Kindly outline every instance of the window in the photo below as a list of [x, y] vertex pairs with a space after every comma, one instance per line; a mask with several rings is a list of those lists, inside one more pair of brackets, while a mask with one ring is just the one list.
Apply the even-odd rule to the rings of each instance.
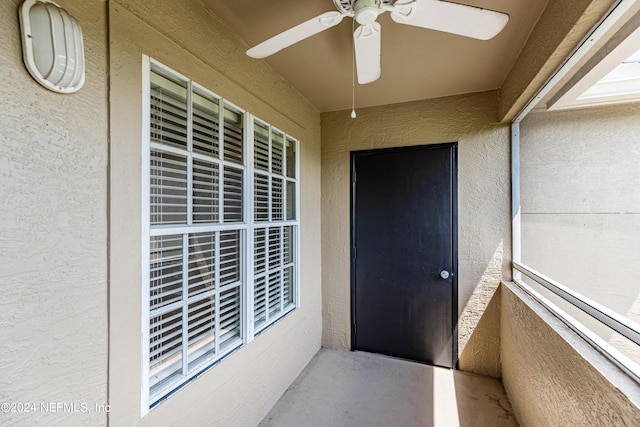
[[297, 141], [222, 99], [196, 83], [151, 60], [146, 113], [149, 121], [147, 153], [149, 165], [144, 187], [148, 193], [148, 211], [143, 219], [148, 224], [145, 251], [143, 308], [148, 314], [148, 331], [143, 347], [147, 355], [143, 372], [148, 372], [148, 401], [151, 406], [230, 353], [252, 340], [255, 335], [295, 308], [298, 300], [298, 226], [296, 205], [298, 198]]
[[276, 318], [294, 306], [295, 302], [295, 269], [294, 256], [296, 236], [296, 227], [288, 223], [295, 218], [296, 185], [295, 176], [295, 141], [277, 131], [271, 130], [267, 124], [256, 121], [254, 125], [254, 244], [254, 318], [256, 330], [260, 330], [271, 323]]

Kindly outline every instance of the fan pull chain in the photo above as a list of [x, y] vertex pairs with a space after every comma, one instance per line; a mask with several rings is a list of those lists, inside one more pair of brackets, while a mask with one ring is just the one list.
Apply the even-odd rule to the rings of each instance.
[[356, 119], [355, 104], [355, 41], [353, 35], [355, 31], [355, 20], [352, 20], [352, 47], [353, 45], [352, 52], [352, 107], [351, 118]]

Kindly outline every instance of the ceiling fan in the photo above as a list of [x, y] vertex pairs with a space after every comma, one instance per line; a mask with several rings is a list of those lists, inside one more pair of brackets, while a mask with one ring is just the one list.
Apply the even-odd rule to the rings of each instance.
[[509, 18], [507, 14], [477, 7], [438, 0], [333, 0], [338, 11], [330, 11], [297, 25], [257, 45], [246, 52], [248, 56], [255, 58], [264, 58], [309, 37], [337, 25], [347, 16], [351, 17], [360, 25], [353, 33], [358, 82], [363, 85], [377, 80], [380, 76], [381, 25], [375, 21], [380, 14], [390, 12], [392, 20], [397, 23], [437, 30], [482, 40], [487, 40], [498, 34], [505, 26]]

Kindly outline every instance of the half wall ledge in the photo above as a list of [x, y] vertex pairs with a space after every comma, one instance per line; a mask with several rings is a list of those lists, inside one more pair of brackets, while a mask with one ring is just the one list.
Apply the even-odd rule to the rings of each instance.
[[574, 332], [558, 318], [513, 282], [502, 282], [501, 305], [501, 350], [503, 383], [517, 418], [524, 425], [640, 425], [640, 385]]

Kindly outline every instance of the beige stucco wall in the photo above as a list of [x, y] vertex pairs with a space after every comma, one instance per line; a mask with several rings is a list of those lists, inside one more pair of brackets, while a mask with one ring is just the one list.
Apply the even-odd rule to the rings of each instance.
[[[640, 284], [635, 280], [640, 274], [640, 170], [640, 145], [637, 130], [640, 126], [640, 104], [632, 104], [550, 112], [540, 112], [529, 115], [521, 124], [521, 154], [522, 258], [524, 263], [608, 307], [640, 323]], [[636, 346], [602, 328], [580, 316], [589, 326], [597, 329], [604, 338], [626, 350], [628, 356], [640, 362]]]
[[502, 316], [501, 338], [503, 383], [519, 423], [523, 426], [633, 426], [640, 425], [640, 390], [635, 382], [621, 372], [555, 317], [513, 284], [507, 283], [502, 286]]
[[36, 412], [0, 413], [0, 425], [105, 425], [108, 417], [103, 413], [64, 412], [55, 405], [50, 413], [40, 409], [40, 403], [60, 402], [92, 405], [107, 403], [107, 130], [107, 102], [106, 1], [81, 2], [64, 0], [58, 2], [82, 23], [87, 54], [85, 86], [78, 94], [62, 95], [47, 90], [31, 78], [23, 64], [18, 18], [19, 0], [5, 0], [0, 3], [0, 163], [0, 351], [0, 403], [36, 403]]
[[[112, 1], [79, 2], [58, 0], [79, 22], [83, 30], [87, 71], [86, 85], [77, 95], [58, 95], [36, 84], [23, 66], [17, 13], [20, 0], [11, 0], [0, 3], [0, 66], [2, 83], [0, 101], [0, 288], [0, 402], [36, 403], [37, 413], [0, 413], [0, 425], [251, 425], [256, 425], [321, 345], [320, 221], [320, 114], [265, 63], [246, 58], [243, 45], [198, 2]], [[301, 307], [141, 419], [142, 344], [141, 337], [141, 222], [142, 54], [148, 54], [195, 80], [301, 141]], [[94, 404], [108, 404], [111, 414], [94, 411]], [[40, 404], [54, 404], [49, 412], [42, 412]]]
[[459, 141], [459, 158], [458, 191], [459, 213], [459, 327], [460, 365], [462, 369], [500, 376], [499, 337], [499, 301], [491, 301], [500, 279], [509, 276], [510, 209], [509, 192], [510, 185], [509, 126], [496, 123], [497, 111], [497, 96], [495, 92], [481, 93], [357, 110], [357, 119], [351, 119], [348, 111], [322, 113], [322, 229], [323, 315], [323, 344], [328, 347], [350, 349], [350, 212], [350, 151]]
[[[123, 0], [110, 2], [111, 114], [111, 231], [110, 235], [111, 255], [111, 340], [109, 374], [111, 411], [110, 422], [116, 426], [143, 425], [256, 425], [320, 347], [321, 338], [320, 201], [320, 115], [314, 108], [263, 62], [250, 59], [243, 54], [246, 48], [198, 2], [187, 0], [167, 2]], [[142, 101], [141, 96], [142, 54], [148, 55], [196, 81], [237, 105], [301, 140], [301, 307], [154, 409], [141, 420], [141, 347], [140, 242]]]

